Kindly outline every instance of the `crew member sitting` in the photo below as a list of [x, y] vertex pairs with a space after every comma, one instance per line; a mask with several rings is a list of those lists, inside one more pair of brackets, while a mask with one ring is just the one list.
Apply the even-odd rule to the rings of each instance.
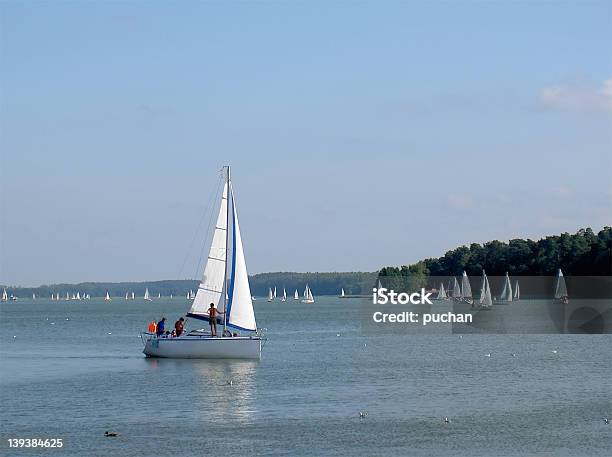
[[181, 317], [175, 323], [175, 328], [176, 336], [179, 337], [183, 333], [184, 329], [184, 319], [185, 318]]

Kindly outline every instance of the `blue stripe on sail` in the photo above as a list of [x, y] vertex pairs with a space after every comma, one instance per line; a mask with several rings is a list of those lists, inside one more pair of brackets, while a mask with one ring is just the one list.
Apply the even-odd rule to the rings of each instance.
[[235, 207], [233, 197], [232, 199], [232, 219], [233, 223], [232, 238], [232, 269], [230, 279], [230, 287], [228, 296], [229, 298], [226, 311], [225, 320], [227, 326], [229, 323], [233, 301], [235, 277], [236, 257], [236, 220]]
[[227, 326], [238, 330], [249, 331], [256, 331], [256, 329], [247, 328], [239, 326], [234, 324], [229, 324], [228, 322]]

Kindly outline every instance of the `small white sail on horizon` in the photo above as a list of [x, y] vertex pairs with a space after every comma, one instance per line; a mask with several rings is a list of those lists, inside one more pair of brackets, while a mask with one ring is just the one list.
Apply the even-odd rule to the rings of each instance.
[[161, 293], [158, 293], [158, 298], [161, 298]]
[[304, 303], [313, 303], [315, 302], [311, 289], [310, 289], [308, 284], [307, 283], [305, 289], [304, 293], [304, 297], [302, 301]]
[[341, 288], [341, 293], [340, 297], [343, 298], [345, 297], [345, 292], [343, 288]]
[[461, 292], [459, 284], [456, 277], [454, 277], [453, 290], [453, 298], [457, 299], [461, 298]]
[[440, 283], [440, 287], [436, 298], [439, 300], [443, 300], [447, 299], [447, 296], [443, 283]]
[[465, 270], [464, 270], [462, 275], [461, 292], [461, 298], [468, 300], [472, 298], [472, 293], [470, 284], [468, 276]]
[[516, 280], [514, 290], [514, 297], [513, 297], [515, 301], [520, 300], [520, 293], [519, 282], [520, 281]]
[[294, 300], [299, 300], [299, 294], [297, 289], [295, 289], [294, 296]]
[[269, 302], [273, 301], [274, 297], [274, 296], [273, 292], [271, 288], [270, 287], [268, 293], [268, 297], [267, 301]]
[[34, 292], [32, 295], [32, 299], [35, 300], [36, 300], [36, 295]]
[[144, 300], [147, 301], [152, 301], [151, 297], [150, 299], [150, 294], [148, 288], [146, 288], [145, 291], [144, 296]]
[[509, 276], [508, 272], [506, 272], [506, 276], [505, 276], [503, 288], [499, 298], [500, 301], [509, 302], [511, 302], [513, 298], [513, 293]]
[[2, 301], [8, 301], [8, 295], [6, 289], [7, 288], [3, 288], [2, 299]]
[[554, 299], [564, 299], [568, 298], [567, 286], [561, 269], [558, 269]]
[[77, 292], [76, 297], [75, 299], [77, 300], [81, 300], [81, 297], [79, 292]]
[[488, 278], [484, 270], [483, 269], [482, 282], [479, 303], [481, 308], [486, 309], [492, 307], [492, 299], [490, 287], [489, 283]]
[[287, 295], [286, 290], [283, 286], [283, 296], [281, 300], [283, 302], [285, 302], [287, 298]]
[[125, 296], [125, 300], [129, 300], [128, 292], [126, 292]]
[[131, 293], [131, 299], [134, 300], [135, 300], [135, 294], [133, 290]]
[[106, 295], [104, 300], [106, 301], [110, 301], [111, 299], [108, 291], [107, 290]]

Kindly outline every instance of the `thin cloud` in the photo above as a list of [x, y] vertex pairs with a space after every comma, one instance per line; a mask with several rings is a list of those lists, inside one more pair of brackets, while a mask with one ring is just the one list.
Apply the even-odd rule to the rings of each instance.
[[612, 78], [605, 80], [599, 87], [577, 86], [566, 86], [560, 85], [543, 88], [540, 94], [540, 101], [545, 107], [553, 109], [580, 111], [597, 111], [602, 110], [612, 112]]

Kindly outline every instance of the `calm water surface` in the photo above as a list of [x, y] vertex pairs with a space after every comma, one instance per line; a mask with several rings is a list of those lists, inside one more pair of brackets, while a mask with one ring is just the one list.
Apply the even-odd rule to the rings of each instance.
[[[611, 388], [612, 369], [611, 336], [547, 335], [425, 335], [361, 334], [358, 300], [322, 297], [312, 306], [295, 301], [267, 303], [262, 298], [255, 303], [259, 327], [266, 327], [268, 339], [261, 362], [145, 359], [139, 337], [147, 322], [165, 315], [171, 323], [189, 308], [185, 299], [161, 299], [151, 302], [116, 300], [109, 303], [98, 300], [76, 302], [20, 301], [0, 304], [0, 338], [1, 346], [0, 397], [2, 412], [0, 455], [132, 456], [154, 455], [226, 455], [435, 456], [591, 456], [612, 454], [612, 425], [605, 426], [603, 417], [612, 417]], [[66, 445], [60, 450], [9, 450], [5, 440], [10, 437], [62, 437]], [[121, 432], [118, 438], [104, 438], [105, 429]], [[359, 419], [359, 411], [368, 411], [366, 419]], [[447, 426], [442, 421], [446, 415], [452, 420]]]

